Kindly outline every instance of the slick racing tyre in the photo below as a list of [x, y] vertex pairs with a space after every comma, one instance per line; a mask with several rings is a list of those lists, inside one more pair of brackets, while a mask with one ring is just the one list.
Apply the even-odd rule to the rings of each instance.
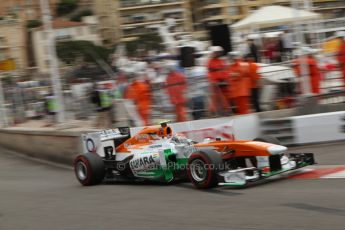
[[80, 155], [75, 158], [74, 163], [74, 168], [75, 174], [78, 180], [82, 185], [87, 186], [95, 185], [101, 183], [104, 178], [105, 174], [105, 168], [104, 163], [102, 158], [95, 154], [88, 153], [86, 154]]
[[190, 180], [196, 188], [203, 189], [211, 188], [217, 186], [218, 182], [217, 177], [218, 177], [218, 173], [224, 165], [224, 164], [220, 156], [220, 153], [213, 150], [201, 150], [203, 151], [194, 152], [190, 157], [188, 161], [188, 168], [187, 172]]
[[258, 137], [253, 140], [254, 141], [258, 141], [263, 142], [270, 143], [278, 145], [281, 145], [280, 141], [276, 138], [272, 136], [267, 135], [263, 135], [265, 136]]

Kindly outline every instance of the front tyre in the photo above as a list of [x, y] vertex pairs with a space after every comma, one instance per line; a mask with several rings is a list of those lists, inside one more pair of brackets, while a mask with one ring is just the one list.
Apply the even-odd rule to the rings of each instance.
[[209, 188], [216, 187], [218, 183], [218, 178], [217, 180], [218, 172], [223, 168], [224, 164], [220, 156], [220, 153], [213, 150], [204, 150], [193, 153], [188, 160], [188, 169], [187, 173], [190, 180], [196, 188], [201, 189], [205, 189]]
[[87, 153], [88, 154], [79, 155], [75, 158], [74, 163], [74, 168], [75, 174], [78, 180], [82, 185], [87, 186], [95, 185], [100, 183], [103, 181], [105, 174], [105, 168], [104, 163], [102, 158], [95, 154]]

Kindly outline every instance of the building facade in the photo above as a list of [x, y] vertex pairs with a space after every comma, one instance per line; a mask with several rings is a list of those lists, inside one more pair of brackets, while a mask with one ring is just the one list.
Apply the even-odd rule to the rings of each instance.
[[[87, 17], [83, 22], [76, 22], [60, 20], [56, 20], [52, 22], [53, 31], [55, 38], [57, 42], [61, 41], [80, 40], [88, 41], [92, 42], [97, 45], [102, 45], [102, 42], [98, 32], [96, 23], [86, 23], [89, 22], [95, 22], [91, 19]], [[39, 72], [44, 74], [49, 72], [50, 61], [50, 57], [48, 51], [48, 34], [44, 31], [42, 27], [32, 29], [32, 41], [35, 59], [37, 67]]]
[[[177, 34], [186, 32], [191, 33], [198, 38], [207, 38], [207, 26], [217, 24], [231, 24], [242, 19], [258, 8], [267, 5], [277, 4], [287, 6], [291, 5], [291, 0], [184, 0], [107, 0], [96, 0], [94, 3], [94, 11], [99, 18], [100, 24], [100, 33], [105, 44], [113, 44], [120, 41], [127, 41], [132, 40], [143, 34], [152, 32], [157, 25], [164, 23], [165, 18], [175, 18], [176, 25], [173, 31]], [[323, 14], [324, 18], [340, 17], [345, 15], [345, 0], [310, 0], [310, 9], [318, 13]], [[298, 1], [302, 8], [303, 1]]]
[[[232, 24], [244, 18], [257, 9], [263, 6], [270, 5], [276, 5], [291, 6], [291, 0], [192, 0], [192, 6], [194, 18], [194, 28], [196, 37], [206, 37], [206, 30], [207, 26], [217, 24]], [[311, 0], [309, 3], [309, 9], [317, 13], [321, 13], [324, 19], [338, 17], [344, 17], [345, 13], [345, 0]], [[298, 1], [299, 8], [305, 8], [303, 0]]]
[[95, 2], [95, 11], [100, 19], [101, 33], [104, 40], [112, 42], [119, 41], [129, 41], [134, 39], [141, 35], [157, 31], [157, 26], [164, 23], [166, 18], [175, 18], [175, 25], [172, 29], [173, 34], [182, 34], [186, 32], [192, 32], [193, 28], [192, 11], [190, 1], [174, 0], [120, 0], [116, 1], [112, 0], [100, 0]]
[[[40, 20], [42, 15], [42, 14], [40, 6], [40, 0], [2, 0], [0, 6], [0, 15], [2, 16], [11, 15], [21, 19], [22, 21], [35, 20]], [[49, 0], [51, 8], [52, 15], [55, 15], [55, 11], [58, 0]]]
[[99, 32], [102, 39], [104, 45], [110, 45], [114, 44], [118, 41], [120, 40], [120, 23], [117, 16], [118, 12], [116, 8], [118, 4], [116, 2], [118, 1], [110, 0], [97, 0], [93, 2], [93, 9], [94, 13], [98, 16], [99, 26]]

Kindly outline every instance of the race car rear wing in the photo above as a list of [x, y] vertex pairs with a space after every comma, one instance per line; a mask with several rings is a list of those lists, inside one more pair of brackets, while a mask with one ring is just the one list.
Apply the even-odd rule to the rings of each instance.
[[83, 134], [81, 136], [83, 153], [97, 153], [100, 157], [110, 158], [116, 154], [115, 148], [131, 137], [130, 132], [130, 127], [120, 127], [115, 129], [110, 129], [94, 132]]

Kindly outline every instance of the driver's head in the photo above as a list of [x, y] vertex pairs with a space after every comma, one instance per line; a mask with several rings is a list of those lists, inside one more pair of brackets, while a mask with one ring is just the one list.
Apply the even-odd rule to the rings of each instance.
[[173, 134], [172, 133], [172, 132], [171, 128], [167, 126], [166, 130], [166, 134], [169, 135]]
[[166, 121], [164, 122], [162, 122], [160, 123], [161, 127], [161, 131], [160, 131], [162, 136], [164, 137], [169, 136], [172, 134], [172, 130], [171, 129], [168, 125], [167, 123], [169, 122]]

